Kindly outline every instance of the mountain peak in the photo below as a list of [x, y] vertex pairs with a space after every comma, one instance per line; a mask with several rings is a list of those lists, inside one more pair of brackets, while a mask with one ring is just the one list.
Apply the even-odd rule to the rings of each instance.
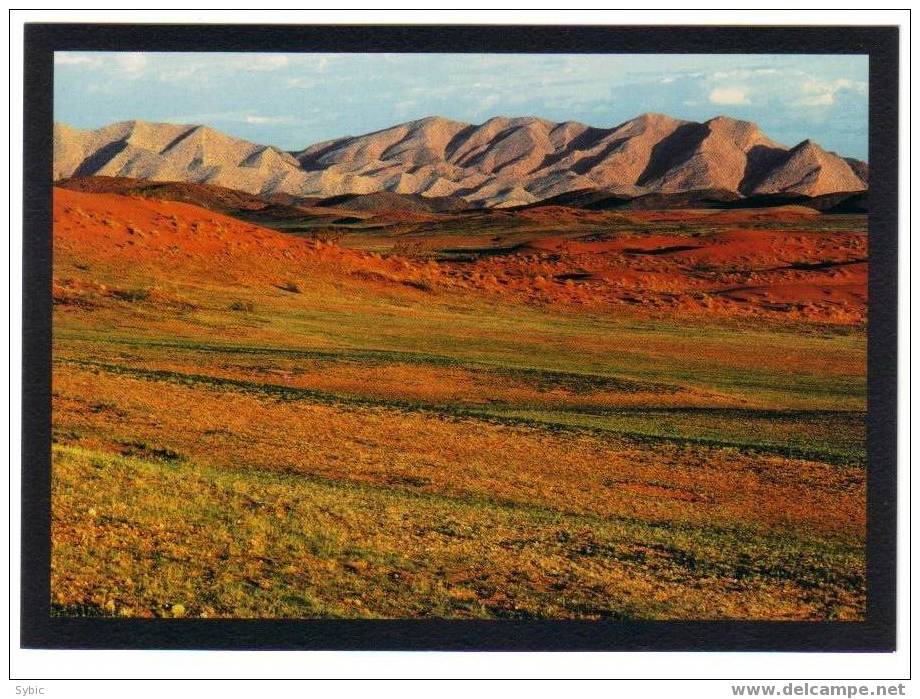
[[442, 116], [438, 115], [429, 115], [418, 119], [409, 123], [422, 124], [454, 123], [460, 123]]
[[465, 127], [469, 125], [462, 122], [458, 122], [438, 115], [431, 115], [407, 123], [404, 125], [411, 128], [434, 129], [439, 129], [457, 127]]
[[655, 112], [643, 112], [629, 121], [638, 122], [645, 122], [668, 121], [675, 121], [676, 119], [666, 114]]
[[755, 123], [748, 121], [739, 119], [725, 115], [717, 115], [704, 122], [705, 123], [711, 125], [743, 125], [756, 127]]
[[866, 189], [866, 183], [860, 176], [858, 167], [854, 168], [850, 163], [836, 155], [825, 150], [811, 139], [806, 139], [787, 151], [782, 159], [763, 176], [754, 193], [794, 192], [811, 196], [836, 192], [859, 191]]
[[800, 157], [806, 157], [814, 159], [823, 159], [827, 157], [831, 157], [836, 158], [837, 156], [825, 150], [817, 143], [811, 139], [805, 139], [790, 149], [790, 155], [797, 155]]
[[666, 114], [654, 112], [645, 112], [625, 122], [621, 126], [628, 124], [647, 126], [651, 125], [672, 124], [682, 123], [682, 121]]

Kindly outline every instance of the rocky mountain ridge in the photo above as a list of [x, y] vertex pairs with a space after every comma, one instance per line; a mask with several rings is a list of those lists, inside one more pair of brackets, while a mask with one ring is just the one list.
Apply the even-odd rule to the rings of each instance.
[[747, 197], [776, 194], [814, 196], [868, 189], [868, 165], [858, 160], [845, 159], [808, 140], [789, 148], [770, 140], [754, 123], [719, 116], [699, 124], [659, 114], [644, 114], [608, 130], [572, 121], [559, 123], [533, 117], [495, 117], [477, 126], [433, 116], [360, 136], [335, 139], [292, 152], [235, 138], [206, 126], [149, 123], [142, 121], [121, 122], [91, 131], [54, 124], [54, 180], [92, 175], [212, 184], [260, 195], [287, 194], [299, 197], [323, 197], [380, 192], [460, 198], [478, 206], [518, 206], [581, 190], [598, 190], [625, 197], [718, 189]]

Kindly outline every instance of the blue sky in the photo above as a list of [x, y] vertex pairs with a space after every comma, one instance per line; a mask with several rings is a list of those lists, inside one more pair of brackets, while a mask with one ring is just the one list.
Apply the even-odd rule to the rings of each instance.
[[599, 127], [611, 127], [648, 110], [699, 121], [722, 115], [754, 121], [773, 139], [790, 146], [807, 138], [841, 154], [866, 159], [868, 144], [868, 61], [866, 56], [776, 55], [342, 54], [146, 53], [57, 52], [55, 56], [55, 119], [85, 129], [129, 119], [206, 124], [237, 137], [292, 150], [335, 137], [361, 134], [433, 114], [478, 124], [492, 116], [540, 116], [554, 121], [575, 120]]

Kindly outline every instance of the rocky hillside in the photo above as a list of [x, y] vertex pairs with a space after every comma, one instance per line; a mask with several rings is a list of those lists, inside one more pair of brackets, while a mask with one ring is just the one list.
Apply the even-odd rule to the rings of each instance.
[[598, 190], [627, 199], [644, 194], [717, 190], [748, 196], [775, 194], [817, 196], [838, 192], [857, 192], [867, 188], [868, 164], [826, 151], [810, 140], [789, 148], [772, 141], [753, 123], [720, 117], [701, 123], [683, 121], [659, 114], [644, 114], [611, 129], [596, 128], [575, 122], [556, 123], [533, 117], [510, 118], [496, 117], [476, 126], [433, 116], [362, 136], [337, 138], [292, 153], [234, 138], [208, 127], [131, 121], [113, 124], [96, 130], [80, 130], [56, 123], [54, 133], [54, 179], [95, 175], [212, 184], [252, 193], [320, 197], [380, 192], [458, 198], [480, 206], [517, 206], [581, 190]]

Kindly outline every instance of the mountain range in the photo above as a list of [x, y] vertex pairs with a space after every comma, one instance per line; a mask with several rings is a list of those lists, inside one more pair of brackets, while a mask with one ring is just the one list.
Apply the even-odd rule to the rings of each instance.
[[357, 137], [348, 136], [316, 144], [299, 151], [288, 151], [231, 137], [207, 126], [127, 121], [92, 130], [80, 130], [57, 122], [54, 128], [53, 179], [92, 176], [128, 177], [147, 180], [214, 184], [254, 194], [325, 197], [382, 192], [464, 200], [475, 206], [519, 206], [574, 193], [594, 192], [627, 198], [649, 195], [712, 190], [744, 197], [779, 195], [814, 197], [841, 192], [860, 192], [868, 188], [868, 163], [830, 153], [809, 139], [789, 148], [769, 139], [756, 124], [720, 116], [699, 124], [649, 112], [608, 130], [570, 121], [558, 123], [534, 117], [494, 117], [478, 126], [433, 116]]

